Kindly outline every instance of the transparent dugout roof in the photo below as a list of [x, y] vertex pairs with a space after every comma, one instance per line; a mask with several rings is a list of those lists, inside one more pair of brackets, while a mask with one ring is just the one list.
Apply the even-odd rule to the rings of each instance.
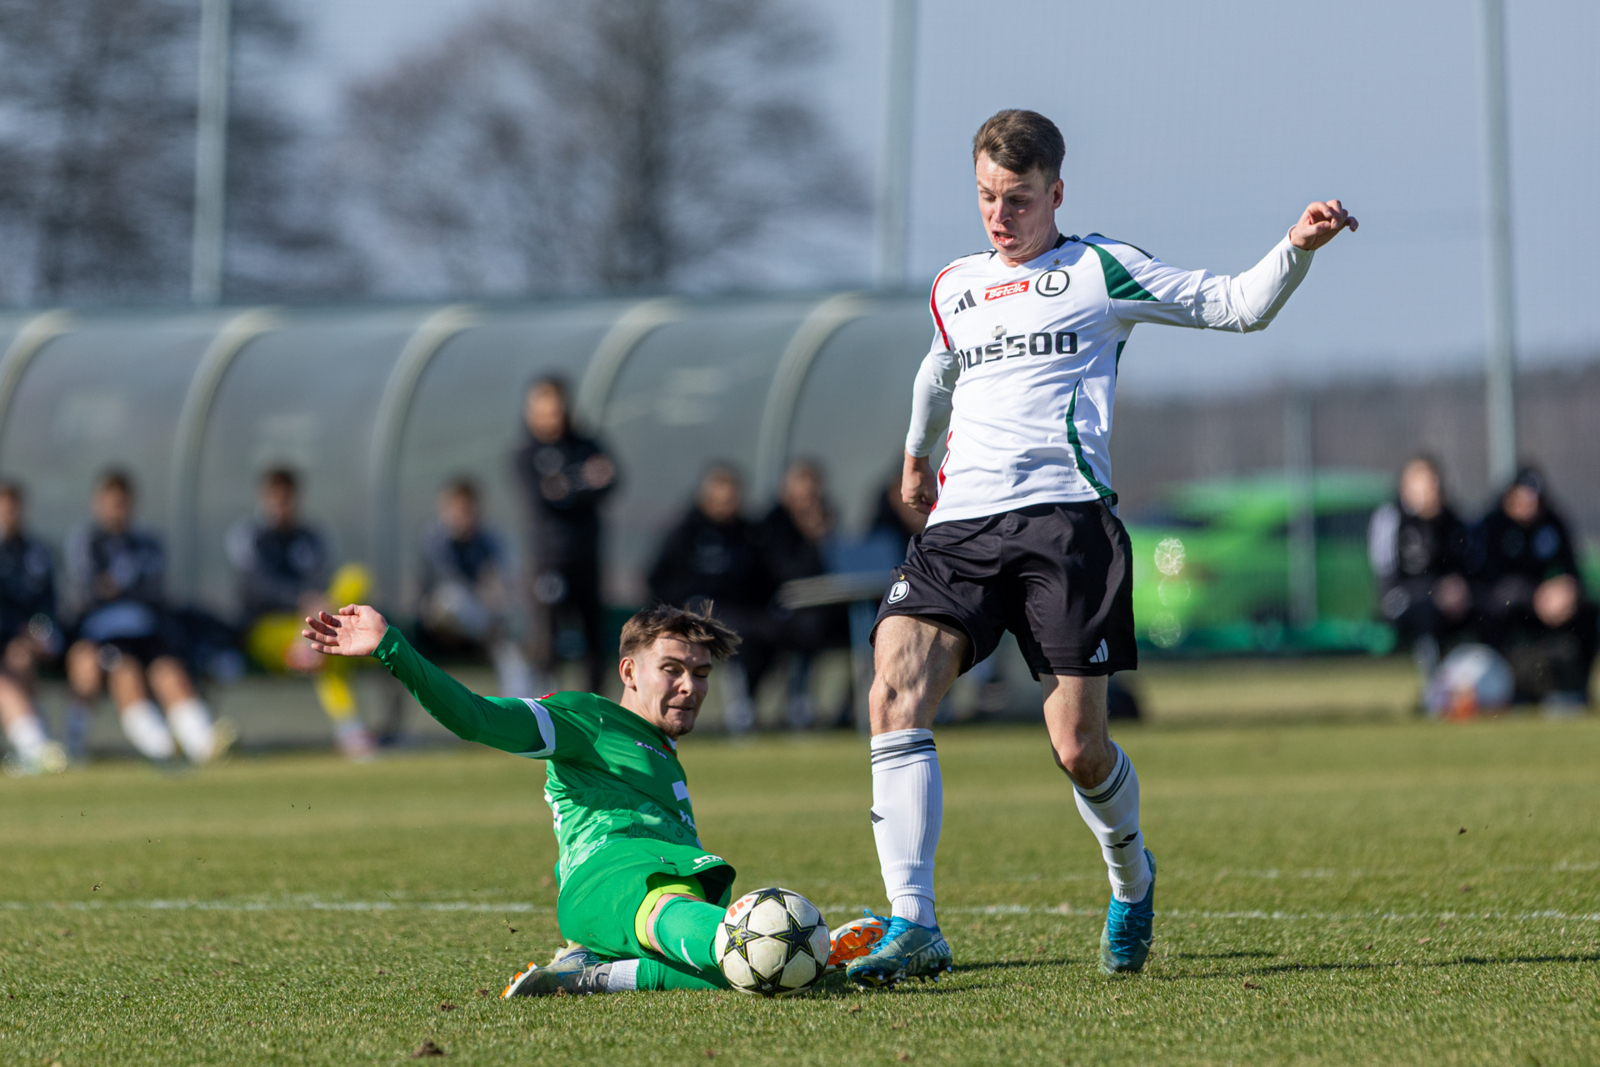
[[[681, 517], [707, 462], [730, 461], [746, 475], [752, 518], [769, 508], [772, 476], [787, 455], [814, 457], [825, 466], [835, 501], [852, 529], [866, 522], [873, 488], [897, 458], [909, 408], [909, 380], [928, 343], [925, 313], [915, 298], [861, 301], [817, 332], [817, 314], [831, 304], [816, 298], [564, 302], [508, 308], [354, 308], [96, 313], [41, 318], [37, 313], [0, 314], [0, 353], [32, 355], [0, 361], [0, 381], [14, 384], [0, 427], [0, 471], [29, 489], [31, 525], [56, 549], [68, 528], [86, 518], [93, 478], [111, 464], [128, 468], [138, 482], [140, 519], [168, 539], [170, 591], [230, 616], [236, 610], [235, 583], [223, 546], [227, 528], [253, 512], [260, 472], [281, 463], [304, 473], [304, 515], [329, 535], [336, 558], [380, 564], [380, 602], [405, 614], [415, 595], [419, 543], [442, 481], [458, 473], [472, 474], [484, 488], [487, 517], [517, 545], [527, 523], [510, 456], [524, 438], [520, 409], [526, 384], [542, 374], [561, 373], [599, 416], [598, 433], [617, 458], [624, 482], [608, 505], [608, 595], [622, 606], [643, 599], [643, 575], [664, 532]], [[789, 414], [787, 435], [762, 428], [773, 410]]]

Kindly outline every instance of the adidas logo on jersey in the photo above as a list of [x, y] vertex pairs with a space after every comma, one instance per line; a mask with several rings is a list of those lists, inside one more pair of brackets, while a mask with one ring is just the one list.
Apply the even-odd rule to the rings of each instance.
[[962, 312], [975, 307], [976, 302], [969, 288], [951, 310], [950, 314], [952, 318]]
[[1095, 652], [1090, 658], [1089, 662], [1092, 664], [1104, 663], [1109, 660], [1109, 652], [1107, 643], [1103, 638]]

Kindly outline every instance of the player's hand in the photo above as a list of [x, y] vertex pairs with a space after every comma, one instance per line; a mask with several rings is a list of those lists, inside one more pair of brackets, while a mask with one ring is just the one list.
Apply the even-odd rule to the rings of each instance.
[[1342, 230], [1346, 228], [1353, 232], [1358, 229], [1358, 220], [1349, 214], [1338, 200], [1311, 203], [1288, 235], [1292, 245], [1303, 250], [1313, 251], [1327, 244]]
[[902, 476], [902, 502], [925, 516], [930, 513], [938, 498], [937, 480], [927, 457], [915, 457], [906, 453]]
[[306, 618], [307, 629], [301, 635], [310, 641], [314, 650], [325, 655], [336, 655], [356, 657], [370, 656], [377, 648], [388, 627], [387, 622], [379, 612], [367, 605], [345, 605], [335, 615], [322, 611]]

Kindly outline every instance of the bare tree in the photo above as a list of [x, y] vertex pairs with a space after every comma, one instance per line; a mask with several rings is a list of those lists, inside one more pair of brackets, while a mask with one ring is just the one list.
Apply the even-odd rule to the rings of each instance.
[[[0, 236], [8, 251], [0, 260], [0, 300], [36, 303], [182, 299], [187, 290], [193, 185], [198, 6], [190, 0], [0, 0]], [[330, 227], [313, 223], [295, 181], [296, 136], [260, 74], [294, 47], [295, 29], [274, 0], [236, 0], [235, 33], [241, 74], [230, 124], [229, 289], [282, 289], [284, 279], [351, 277], [335, 260]]]
[[774, 235], [803, 218], [812, 235], [858, 220], [866, 205], [857, 171], [835, 146], [817, 113], [800, 98], [805, 74], [820, 56], [822, 39], [780, 0], [536, 0], [480, 14], [447, 40], [352, 88], [348, 103], [348, 173], [371, 255], [391, 267], [374, 269], [380, 288], [403, 292], [438, 290], [503, 293], [696, 287], [793, 279], [795, 246], [803, 256], [805, 241], [784, 241], [787, 263], [772, 270]]

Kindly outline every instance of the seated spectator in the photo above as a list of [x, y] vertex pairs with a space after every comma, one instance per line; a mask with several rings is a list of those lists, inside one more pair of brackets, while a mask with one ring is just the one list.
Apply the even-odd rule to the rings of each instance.
[[1439, 467], [1431, 457], [1417, 456], [1406, 463], [1399, 476], [1396, 502], [1383, 505], [1374, 512], [1369, 525], [1369, 560], [1380, 585], [1380, 608], [1386, 620], [1394, 626], [1401, 642], [1410, 646], [1424, 678], [1430, 677], [1445, 652], [1460, 639], [1471, 615], [1472, 597], [1468, 579], [1467, 530], [1445, 497]]
[[1523, 467], [1483, 521], [1477, 543], [1479, 595], [1487, 639], [1512, 665], [1518, 701], [1546, 701], [1554, 705], [1587, 705], [1589, 677], [1597, 649], [1597, 608], [1586, 596], [1576, 558], [1575, 543], [1564, 520], [1550, 505], [1543, 476], [1535, 468]]
[[660, 603], [696, 609], [709, 600], [714, 606], [714, 615], [742, 636], [738, 657], [730, 661], [725, 677], [729, 693], [725, 724], [732, 733], [747, 732], [754, 724], [754, 705], [751, 697], [770, 663], [773, 648], [767, 634], [766, 613], [774, 588], [765, 568], [754, 525], [743, 517], [742, 483], [739, 474], [727, 464], [714, 464], [703, 475], [694, 504], [681, 522], [666, 535], [647, 580], [650, 595]]
[[[834, 527], [833, 511], [825, 496], [822, 474], [813, 462], [797, 461], [786, 470], [779, 499], [755, 530], [766, 574], [775, 587], [794, 579], [820, 576], [829, 570], [823, 554]], [[790, 653], [787, 718], [791, 728], [808, 728], [816, 718], [809, 691], [810, 667], [817, 654], [828, 649], [850, 647], [849, 612], [843, 604], [789, 610], [773, 604], [769, 630], [777, 651]]]
[[461, 476], [448, 482], [437, 501], [438, 519], [425, 534], [422, 567], [422, 595], [418, 610], [419, 633], [427, 645], [446, 652], [486, 654], [496, 669], [501, 697], [537, 697], [528, 663], [516, 642], [509, 637], [507, 623], [512, 601], [511, 570], [501, 537], [481, 524], [479, 490], [473, 480]]
[[60, 655], [62, 639], [55, 621], [55, 593], [52, 557], [45, 546], [27, 534], [24, 523], [24, 497], [20, 485], [0, 482], [0, 649], [0, 724], [11, 749], [3, 761], [6, 772], [17, 776], [64, 771], [67, 760], [62, 746], [48, 739], [34, 700], [34, 682], [37, 665]]
[[[164, 552], [155, 535], [132, 526], [134, 495], [130, 477], [114, 469], [100, 476], [92, 500], [92, 520], [69, 534], [66, 549], [69, 589], [77, 606], [76, 634], [66, 656], [67, 679], [76, 704], [68, 717], [81, 721], [104, 687], [117, 707], [124, 734], [141, 754], [157, 762], [172, 759], [180, 745], [186, 758], [201, 764], [217, 757], [232, 739], [213, 724], [209, 710], [196, 693], [165, 612], [162, 590]], [[151, 692], [165, 711], [165, 719], [151, 697]]]
[[376, 744], [358, 716], [357, 702], [348, 678], [350, 661], [320, 657], [300, 634], [305, 616], [367, 599], [370, 584], [365, 568], [352, 564], [340, 569], [330, 588], [328, 551], [323, 536], [302, 521], [299, 511], [299, 480], [294, 471], [284, 468], [266, 470], [259, 482], [257, 515], [237, 522], [226, 534], [227, 555], [238, 576], [244, 646], [253, 660], [270, 672], [293, 672], [311, 677], [316, 698], [332, 723], [338, 751], [352, 759], [370, 759]]

